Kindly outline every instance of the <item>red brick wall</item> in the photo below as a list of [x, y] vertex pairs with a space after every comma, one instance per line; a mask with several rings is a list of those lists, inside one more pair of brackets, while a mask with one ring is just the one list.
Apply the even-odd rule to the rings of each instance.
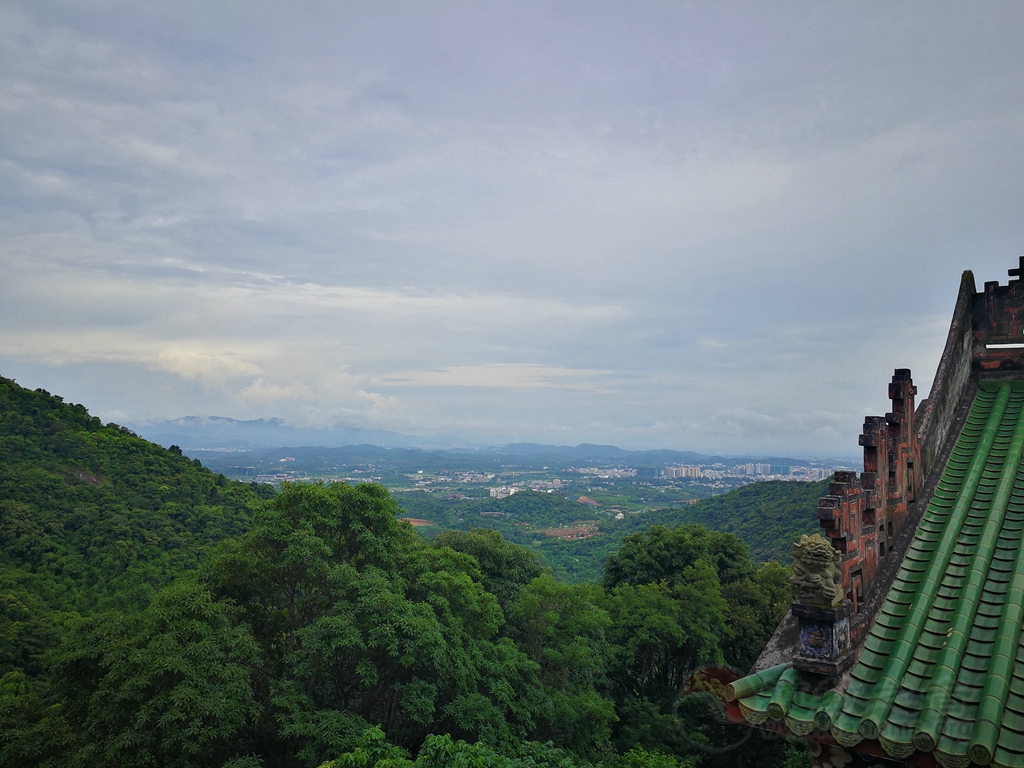
[[859, 443], [864, 449], [864, 471], [859, 475], [853, 471], [837, 471], [828, 493], [819, 500], [818, 518], [824, 534], [842, 554], [842, 566], [846, 595], [857, 611], [868, 594], [881, 562], [893, 554], [893, 541], [906, 523], [908, 503], [914, 500], [922, 485], [921, 457], [915, 426], [915, 396], [917, 392], [908, 369], [897, 369], [889, 386], [892, 411], [884, 416], [866, 417]]

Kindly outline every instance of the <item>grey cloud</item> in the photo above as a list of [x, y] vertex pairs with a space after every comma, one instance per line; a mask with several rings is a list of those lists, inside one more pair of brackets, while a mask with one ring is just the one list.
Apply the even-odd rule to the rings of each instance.
[[[882, 412], [891, 368], [911, 366], [923, 391], [935, 367], [961, 268], [975, 268], [980, 280], [1001, 278], [1021, 248], [1024, 163], [1023, 11], [1013, 3], [884, 5], [539, 3], [307, 3], [40, 3], [7, 3], [0, 18], [0, 373], [23, 371], [27, 381], [136, 419], [218, 414], [413, 430], [623, 443], [715, 450], [791, 447], [834, 451], [854, 444], [862, 411]], [[600, 376], [538, 378], [542, 371], [611, 371]], [[507, 372], [514, 387], [492, 386], [495, 371]]]

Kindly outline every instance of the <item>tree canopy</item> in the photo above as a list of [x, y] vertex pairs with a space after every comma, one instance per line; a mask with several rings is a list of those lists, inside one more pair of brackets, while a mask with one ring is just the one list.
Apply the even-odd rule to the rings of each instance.
[[89, 767], [226, 768], [494, 766], [498, 768], [713, 768], [731, 764], [802, 765], [807, 753], [791, 744], [746, 744], [690, 691], [696, 671], [725, 665], [745, 673], [789, 604], [787, 569], [772, 562], [756, 569], [741, 538], [693, 524], [637, 532], [609, 557], [601, 584], [560, 582], [535, 554], [488, 530], [448, 531], [429, 541], [414, 531], [385, 487], [374, 484], [286, 484], [278, 494], [223, 479], [176, 451], [162, 449], [41, 391], [32, 393], [0, 379], [0, 700], [0, 764], [14, 768]]

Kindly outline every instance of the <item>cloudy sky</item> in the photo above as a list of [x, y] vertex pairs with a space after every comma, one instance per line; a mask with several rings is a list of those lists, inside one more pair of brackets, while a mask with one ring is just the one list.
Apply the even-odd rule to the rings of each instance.
[[0, 374], [83, 403], [103, 419], [134, 423], [185, 416], [279, 417], [295, 425], [343, 425], [462, 436], [481, 441], [595, 442], [708, 451], [854, 455], [862, 416], [886, 411], [886, 386], [894, 367], [911, 367], [924, 396], [938, 361], [962, 269], [1002, 283], [1024, 246], [1024, 4], [914, 2], [388, 2], [6, 2], [0, 4]]

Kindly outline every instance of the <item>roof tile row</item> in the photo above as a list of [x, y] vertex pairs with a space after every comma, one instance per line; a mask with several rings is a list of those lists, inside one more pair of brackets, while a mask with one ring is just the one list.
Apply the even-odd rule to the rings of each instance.
[[1024, 473], [1020, 472], [1024, 448], [1024, 382], [982, 383], [937, 487], [844, 690], [831, 690], [821, 696], [801, 691], [800, 675], [791, 665], [781, 665], [735, 682], [728, 690], [748, 722], [783, 721], [795, 735], [809, 735], [815, 728], [829, 732], [839, 744], [852, 748], [865, 739], [877, 740], [888, 755], [903, 760], [916, 750], [933, 753], [939, 763], [950, 768], [965, 768], [969, 763], [1024, 768], [1024, 648], [1020, 647], [1024, 605]]

